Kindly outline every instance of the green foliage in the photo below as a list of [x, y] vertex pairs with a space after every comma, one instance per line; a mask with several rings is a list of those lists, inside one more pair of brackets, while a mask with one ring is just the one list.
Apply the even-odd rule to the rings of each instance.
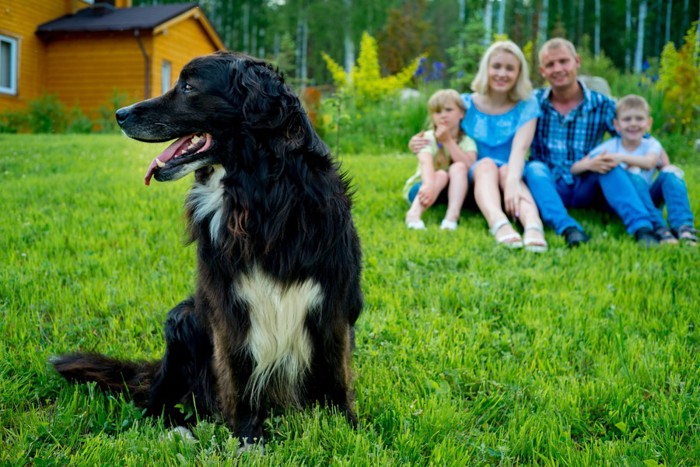
[[50, 94], [43, 94], [40, 98], [30, 101], [28, 107], [28, 122], [29, 130], [33, 133], [64, 133], [67, 126], [67, 116], [64, 104], [60, 101], [56, 95]]
[[[404, 180], [415, 171], [415, 157], [392, 154], [343, 155], [342, 164], [352, 177], [356, 192], [353, 213], [363, 247], [365, 309], [357, 324], [354, 363], [359, 429], [351, 429], [340, 414], [324, 409], [275, 411], [266, 425], [268, 440], [264, 456], [253, 451], [236, 458], [237, 442], [222, 422], [199, 421], [194, 428], [196, 444], [169, 438], [163, 420], [148, 418], [126, 398], [105, 393], [92, 385], [75, 385], [60, 379], [46, 363], [49, 356], [76, 349], [93, 350], [124, 358], [153, 360], [164, 354], [162, 328], [166, 311], [193, 292], [196, 248], [186, 245], [181, 205], [190, 180], [143, 187], [142, 172], [162, 146], [139, 143], [116, 135], [3, 135], [0, 158], [0, 339], [0, 465], [179, 465], [332, 466], [639, 465], [693, 466], [700, 452], [700, 313], [698, 249], [675, 247], [640, 250], [616, 218], [586, 210], [572, 213], [594, 237], [588, 245], [572, 251], [548, 228], [549, 253], [540, 256], [498, 248], [477, 211], [466, 209], [455, 233], [437, 230], [445, 208], [439, 205], [424, 214], [428, 232], [408, 232], [402, 224], [407, 205], [399, 196]], [[684, 166], [695, 216], [700, 219], [700, 167], [696, 160]], [[662, 138], [662, 144], [680, 160], [691, 160], [687, 146]]]
[[334, 153], [362, 153], [379, 151], [384, 152], [406, 152], [409, 137], [423, 129], [427, 114], [427, 97], [423, 96], [403, 100], [395, 96], [388, 96], [370, 105], [359, 105], [352, 95], [341, 91], [322, 101], [321, 116], [318, 130], [322, 137], [327, 141]]
[[590, 48], [590, 36], [584, 36], [581, 46], [576, 49], [581, 59], [581, 67], [578, 74], [602, 77], [610, 83], [614, 82], [620, 77], [620, 73], [614, 65], [611, 59], [602, 51], [596, 58]]
[[482, 42], [485, 34], [485, 30], [483, 20], [477, 16], [473, 16], [459, 33], [458, 45], [449, 48], [447, 52], [453, 63], [449, 70], [453, 76], [450, 82], [450, 87], [462, 92], [471, 92], [470, 87], [472, 81], [476, 75], [481, 58], [486, 49]]
[[677, 51], [672, 41], [666, 45], [662, 53], [657, 88], [664, 92], [664, 109], [669, 117], [667, 123], [671, 130], [696, 137], [700, 137], [700, 65], [696, 61], [698, 51], [697, 34], [698, 22], [694, 22], [686, 34], [684, 45]]
[[381, 65], [390, 73], [399, 73], [413, 62], [416, 56], [432, 56], [435, 48], [434, 32], [431, 25], [425, 18], [427, 6], [425, 0], [415, 0], [404, 4], [400, 8], [393, 8], [389, 11], [386, 23], [377, 36], [377, 41], [379, 45], [379, 57]]
[[[0, 134], [7, 133], [32, 133], [36, 134], [57, 133], [91, 133], [95, 128], [95, 124], [77, 105], [67, 110], [64, 104], [54, 94], [44, 94], [40, 98], [29, 101], [27, 111], [0, 112]], [[120, 131], [113, 113], [128, 102], [127, 95], [114, 91], [110, 104], [100, 107], [100, 116], [97, 121], [98, 130], [102, 133], [116, 133]]]
[[418, 66], [421, 57], [415, 58], [412, 63], [394, 75], [382, 76], [378, 59], [378, 48], [374, 38], [365, 32], [362, 38], [358, 59], [349, 76], [342, 67], [335, 62], [330, 56], [324, 53], [322, 55], [337, 87], [342, 91], [352, 93], [357, 105], [361, 106], [366, 103], [376, 102], [388, 96], [396, 93], [410, 82]]
[[67, 117], [68, 121], [66, 128], [66, 133], [74, 133], [83, 134], [92, 133], [93, 123], [82, 111], [79, 107], [75, 106], [70, 111]]
[[12, 134], [25, 131], [28, 127], [27, 116], [26, 112], [14, 111], [8, 111], [6, 112], [0, 113], [0, 134]]
[[115, 113], [118, 109], [123, 107], [135, 99], [130, 99], [127, 94], [114, 89], [109, 103], [100, 107], [99, 114], [96, 124], [100, 133], [117, 133], [121, 131], [115, 119]]

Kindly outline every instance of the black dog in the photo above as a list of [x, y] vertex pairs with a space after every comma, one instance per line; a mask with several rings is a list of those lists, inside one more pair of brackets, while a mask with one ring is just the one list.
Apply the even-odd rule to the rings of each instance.
[[95, 381], [103, 388], [129, 391], [136, 403], [145, 406], [149, 415], [165, 415], [170, 424], [184, 424], [183, 415], [174, 405], [194, 401], [199, 415], [220, 415], [243, 443], [261, 442], [267, 410], [275, 406], [302, 406], [317, 402], [337, 407], [356, 427], [350, 365], [355, 323], [363, 304], [360, 286], [361, 248], [351, 217], [351, 202], [347, 177], [340, 173], [327, 147], [314, 131], [298, 99], [271, 66], [242, 54], [221, 52], [194, 59], [184, 67], [174, 88], [165, 94], [116, 111], [116, 119], [127, 136], [145, 142], [160, 142], [177, 138], [150, 166], [144, 180], [173, 181], [195, 171], [195, 182], [185, 202], [191, 240], [197, 242], [198, 266], [196, 293], [169, 312], [165, 327], [167, 349], [161, 362], [125, 362], [95, 354], [79, 353], [53, 358], [53, 367], [66, 378], [79, 381]]

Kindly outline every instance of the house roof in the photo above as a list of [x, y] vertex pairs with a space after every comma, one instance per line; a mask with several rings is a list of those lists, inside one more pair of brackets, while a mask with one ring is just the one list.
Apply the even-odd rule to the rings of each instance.
[[69, 32], [125, 31], [137, 29], [151, 29], [196, 7], [197, 3], [187, 3], [185, 4], [175, 4], [126, 8], [115, 8], [109, 5], [103, 4], [83, 9], [74, 14], [69, 14], [55, 20], [39, 25], [36, 33]]
[[210, 39], [220, 48], [224, 48], [222, 41], [196, 3], [173, 4], [124, 8], [115, 8], [111, 5], [98, 3], [91, 7], [83, 9], [74, 14], [70, 14], [37, 26], [36, 34], [42, 37], [46, 37], [58, 33], [103, 32], [116, 32], [138, 30], [152, 30], [155, 34], [165, 27], [186, 18], [193, 17], [201, 23]]

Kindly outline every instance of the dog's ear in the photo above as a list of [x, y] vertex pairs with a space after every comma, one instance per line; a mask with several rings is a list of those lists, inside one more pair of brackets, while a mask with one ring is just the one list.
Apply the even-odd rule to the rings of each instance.
[[283, 126], [288, 118], [292, 117], [295, 113], [301, 109], [301, 105], [298, 99], [284, 82], [280, 75], [269, 66], [261, 62], [247, 61], [239, 61], [238, 78], [238, 84], [241, 88], [236, 91], [243, 98], [242, 109], [244, 120], [248, 127], [254, 129], [271, 129]]

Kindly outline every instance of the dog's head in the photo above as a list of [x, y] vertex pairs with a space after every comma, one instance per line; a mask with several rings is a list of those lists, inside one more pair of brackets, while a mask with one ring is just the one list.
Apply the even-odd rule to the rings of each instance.
[[161, 96], [143, 101], [120, 109], [116, 113], [117, 122], [127, 136], [145, 142], [161, 142], [177, 139], [152, 162], [145, 176], [145, 181], [147, 185], [153, 176], [159, 181], [176, 180], [195, 170], [215, 164], [223, 163], [223, 142], [235, 139], [245, 131], [268, 130], [282, 126], [291, 114], [301, 109], [299, 101], [285, 84], [282, 78], [271, 66], [257, 59], [241, 54], [229, 52], [218, 52], [213, 54], [193, 59], [183, 69], [174, 88]]

